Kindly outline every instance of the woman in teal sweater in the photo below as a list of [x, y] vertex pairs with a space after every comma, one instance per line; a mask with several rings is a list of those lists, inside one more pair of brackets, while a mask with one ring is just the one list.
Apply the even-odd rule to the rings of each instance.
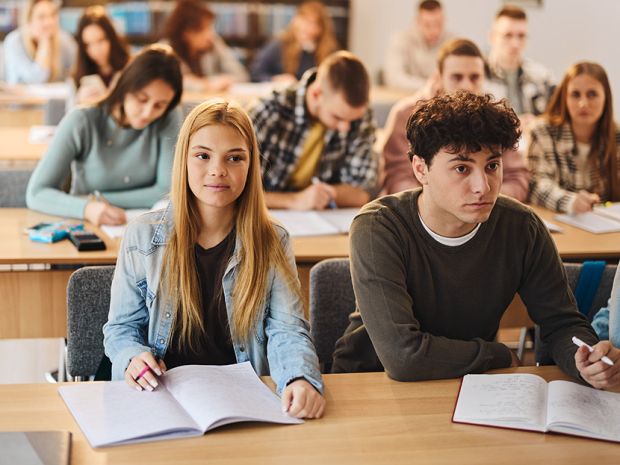
[[[29, 182], [26, 199], [28, 207], [48, 214], [85, 219], [94, 224], [124, 224], [126, 220], [124, 208], [149, 208], [168, 193], [175, 144], [182, 117], [177, 107], [182, 93], [182, 76], [178, 59], [170, 47], [162, 45], [151, 45], [138, 54], [123, 71], [114, 89], [96, 105], [77, 109], [67, 115], [61, 122], [44, 158], [40, 161]], [[62, 190], [71, 175], [69, 194]]]

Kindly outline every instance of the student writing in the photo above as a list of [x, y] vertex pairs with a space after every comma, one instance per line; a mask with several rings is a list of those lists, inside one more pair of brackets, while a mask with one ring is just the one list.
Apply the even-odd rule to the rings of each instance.
[[227, 364], [249, 361], [260, 376], [270, 374], [282, 396], [283, 409], [298, 417], [316, 418], [322, 416], [324, 401], [320, 393], [323, 388], [318, 361], [303, 313], [302, 298], [293, 254], [286, 231], [269, 220], [261, 185], [259, 154], [251, 121], [241, 107], [222, 101], [211, 101], [199, 105], [187, 117], [181, 129], [174, 162], [170, 205], [167, 209], [146, 214], [129, 224], [123, 240], [112, 284], [109, 320], [104, 327], [104, 348], [112, 363], [112, 379], [125, 379], [130, 386], [141, 389], [151, 389], [158, 384], [154, 375], [169, 367], [188, 364]]
[[[149, 208], [169, 192], [173, 148], [181, 121], [181, 114], [175, 110], [182, 94], [182, 77], [178, 59], [169, 46], [153, 44], [140, 52], [123, 71], [114, 89], [102, 100], [95, 105], [74, 110], [62, 120], [46, 154], [37, 166], [29, 182], [26, 197], [28, 207], [45, 213], [68, 217], [84, 218], [94, 224], [125, 224], [124, 208]], [[71, 172], [71, 186], [68, 194], [61, 189]], [[88, 197], [96, 191], [100, 191], [107, 201]]]

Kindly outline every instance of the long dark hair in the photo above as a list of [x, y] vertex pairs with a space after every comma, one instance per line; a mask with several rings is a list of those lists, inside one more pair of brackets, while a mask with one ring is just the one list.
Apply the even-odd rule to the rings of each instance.
[[610, 84], [604, 68], [599, 64], [591, 62], [579, 62], [570, 67], [565, 74], [561, 83], [555, 90], [548, 104], [543, 116], [551, 126], [559, 130], [564, 123], [572, 124], [567, 105], [568, 93], [568, 84], [574, 78], [583, 74], [590, 76], [599, 82], [604, 88], [605, 100], [603, 112], [598, 121], [590, 143], [591, 149], [587, 162], [596, 169], [604, 183], [604, 187], [612, 200], [620, 200], [620, 187], [618, 177], [618, 168], [616, 138], [616, 126], [613, 115], [613, 101]]
[[185, 31], [198, 31], [204, 28], [206, 23], [212, 23], [215, 18], [215, 13], [204, 4], [194, 0], [180, 0], [174, 9], [170, 14], [164, 26], [161, 37], [167, 39], [174, 50], [183, 62], [187, 64], [193, 74], [200, 76], [204, 75], [200, 66], [199, 57], [192, 53], [184, 38]]
[[[129, 60], [129, 52], [127, 44], [124, 39], [118, 35], [111, 21], [102, 6], [93, 6], [86, 9], [79, 22], [76, 35], [78, 50], [76, 69], [74, 77], [77, 86], [79, 86], [80, 80], [85, 75], [99, 74], [99, 70], [98, 66], [88, 55], [85, 44], [82, 37], [84, 29], [88, 26], [93, 25], [99, 26], [103, 30], [106, 37], [110, 44], [110, 51], [109, 60], [112, 70], [112, 74], [123, 69]], [[111, 76], [103, 76], [105, 83], [107, 78], [111, 78]]]
[[119, 105], [122, 121], [125, 116], [123, 105], [126, 94], [137, 92], [156, 79], [160, 79], [167, 83], [175, 92], [174, 96], [164, 113], [160, 118], [164, 118], [167, 114], [179, 104], [183, 89], [183, 80], [181, 72], [179, 59], [170, 46], [162, 44], [153, 44], [141, 50], [129, 63], [122, 72], [116, 85], [106, 97], [97, 104], [109, 114]]

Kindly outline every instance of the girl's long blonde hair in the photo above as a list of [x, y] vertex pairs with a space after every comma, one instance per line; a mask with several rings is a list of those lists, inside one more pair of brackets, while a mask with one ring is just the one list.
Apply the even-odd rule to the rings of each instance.
[[249, 152], [249, 166], [246, 184], [235, 205], [235, 222], [237, 241], [241, 247], [237, 250], [238, 262], [232, 296], [233, 300], [232, 319], [229, 323], [233, 339], [240, 342], [248, 341], [261, 314], [270, 281], [270, 269], [275, 268], [292, 291], [301, 297], [300, 287], [295, 271], [290, 265], [280, 238], [269, 217], [264, 198], [258, 148], [253, 125], [248, 115], [239, 105], [218, 99], [205, 102], [197, 106], [185, 119], [179, 134], [173, 167], [170, 198], [173, 209], [174, 227], [166, 247], [162, 268], [162, 295], [176, 307], [175, 327], [179, 332], [179, 344], [194, 350], [205, 328], [202, 316], [199, 287], [194, 249], [201, 227], [196, 200], [188, 185], [187, 164], [190, 138], [201, 128], [211, 125], [222, 125], [233, 129], [239, 133], [247, 145]]
[[[29, 25], [34, 9], [37, 4], [45, 1], [50, 3], [58, 10], [59, 6], [59, 2], [52, 0], [28, 0], [22, 11], [20, 22], [22, 28], [21, 35], [24, 46], [29, 57], [34, 60], [36, 53], [36, 49], [33, 38], [31, 34]], [[50, 59], [50, 72], [48, 82], [54, 82], [61, 78], [61, 49], [60, 36], [57, 34], [53, 37], [52, 52]]]
[[[322, 31], [318, 41], [314, 55], [317, 67], [326, 56], [339, 49], [339, 46], [334, 34], [334, 26], [325, 6], [320, 1], [308, 1], [301, 4], [297, 10], [296, 16], [306, 16], [315, 19], [319, 22]], [[295, 34], [293, 20], [281, 36], [282, 46], [282, 59], [284, 72], [296, 76], [300, 61], [300, 57], [302, 50], [301, 45], [297, 40]]]

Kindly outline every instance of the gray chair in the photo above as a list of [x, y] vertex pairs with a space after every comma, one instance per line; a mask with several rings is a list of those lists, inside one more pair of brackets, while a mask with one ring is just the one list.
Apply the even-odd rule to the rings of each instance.
[[69, 375], [77, 381], [88, 378], [95, 375], [104, 354], [102, 327], [108, 318], [110, 299], [110, 289], [115, 266], [94, 266], [81, 268], [73, 273], [69, 280], [67, 288], [67, 356], [66, 368]]
[[54, 126], [58, 125], [65, 115], [67, 103], [66, 99], [53, 98], [48, 100], [44, 107], [43, 124], [48, 125]]
[[5, 208], [26, 208], [26, 191], [29, 180], [32, 174], [32, 170], [24, 169], [7, 169], [5, 170], [0, 170], [0, 207]]
[[329, 259], [319, 262], [310, 269], [310, 318], [311, 332], [323, 372], [327, 373], [331, 370], [332, 356], [336, 341], [341, 336], [348, 325], [348, 315], [355, 310], [355, 298], [351, 280], [349, 259]]
[[[585, 316], [591, 321], [600, 308], [605, 307], [610, 297], [617, 265], [606, 265], [592, 303]], [[536, 365], [546, 365], [555, 364], [545, 343], [542, 342], [539, 325], [536, 325], [534, 343]], [[576, 288], [582, 267], [582, 263], [565, 263], [564, 265], [571, 290], [574, 292]]]

